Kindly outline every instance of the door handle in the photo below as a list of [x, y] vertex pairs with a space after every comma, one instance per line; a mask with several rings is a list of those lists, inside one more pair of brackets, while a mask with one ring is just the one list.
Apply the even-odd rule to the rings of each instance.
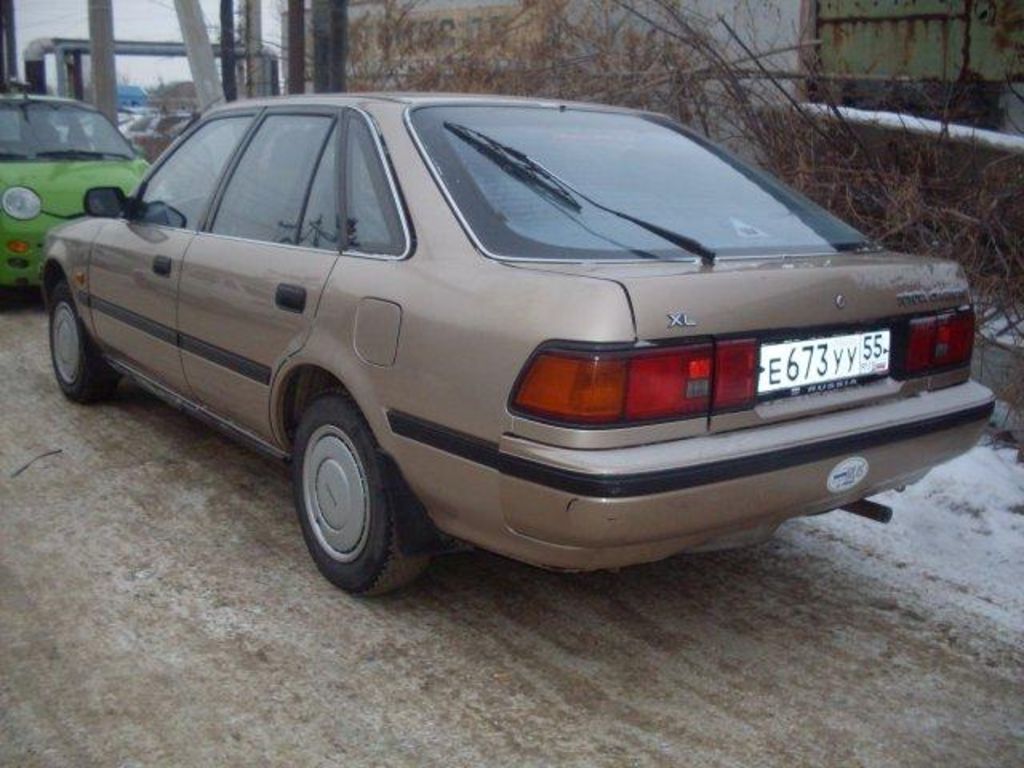
[[306, 291], [303, 287], [289, 284], [279, 284], [276, 289], [275, 298], [275, 303], [277, 307], [283, 310], [299, 314], [303, 314], [306, 304]]
[[157, 256], [153, 259], [152, 266], [152, 270], [154, 274], [165, 278], [171, 274], [172, 266], [172, 260], [166, 256]]

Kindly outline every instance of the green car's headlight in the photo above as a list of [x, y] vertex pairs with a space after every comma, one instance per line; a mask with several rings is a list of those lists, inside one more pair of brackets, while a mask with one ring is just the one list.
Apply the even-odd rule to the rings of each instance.
[[41, 213], [41, 200], [35, 192], [25, 187], [14, 186], [5, 190], [0, 201], [0, 205], [5, 213], [12, 218], [20, 220], [31, 220]]

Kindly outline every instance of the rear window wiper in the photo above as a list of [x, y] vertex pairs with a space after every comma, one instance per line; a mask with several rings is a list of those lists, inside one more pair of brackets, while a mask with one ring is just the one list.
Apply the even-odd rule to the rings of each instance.
[[557, 204], [578, 213], [582, 207], [565, 185], [523, 153], [505, 145], [490, 137], [466, 126], [457, 123], [445, 122], [444, 127], [494, 162], [508, 173], [552, 200]]
[[602, 204], [589, 197], [521, 151], [506, 145], [476, 130], [457, 123], [444, 122], [445, 128], [495, 162], [507, 172], [577, 213], [582, 210], [577, 197], [603, 211], [632, 223], [692, 254], [697, 255], [706, 264], [714, 264], [715, 252], [695, 239]]

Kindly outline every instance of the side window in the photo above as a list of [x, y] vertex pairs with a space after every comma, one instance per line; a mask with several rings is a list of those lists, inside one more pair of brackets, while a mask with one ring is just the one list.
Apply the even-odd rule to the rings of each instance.
[[346, 189], [345, 198], [347, 209], [347, 250], [371, 254], [401, 255], [406, 249], [405, 238], [393, 196], [372, 135], [364, 119], [354, 117], [349, 125], [345, 167]]
[[337, 192], [337, 129], [333, 129], [322, 154], [310, 192], [300, 233], [298, 244], [308, 247], [334, 251], [338, 249], [340, 225], [340, 216]]
[[233, 173], [224, 191], [212, 229], [213, 233], [269, 242], [296, 243], [300, 217], [315, 165], [333, 122], [333, 118], [313, 115], [271, 115], [261, 124]]
[[250, 115], [215, 119], [202, 126], [181, 145], [155, 173], [146, 186], [138, 219], [146, 222], [182, 228], [196, 228], [221, 172], [251, 121]]

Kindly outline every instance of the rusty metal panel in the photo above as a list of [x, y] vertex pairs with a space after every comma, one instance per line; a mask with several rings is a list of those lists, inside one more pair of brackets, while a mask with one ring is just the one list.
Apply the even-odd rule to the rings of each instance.
[[870, 77], [902, 77], [925, 80], [946, 80], [969, 79], [996, 82], [1024, 79], [1024, 0], [843, 0], [817, 0], [816, 27], [821, 44], [820, 53], [823, 70], [831, 74]]

